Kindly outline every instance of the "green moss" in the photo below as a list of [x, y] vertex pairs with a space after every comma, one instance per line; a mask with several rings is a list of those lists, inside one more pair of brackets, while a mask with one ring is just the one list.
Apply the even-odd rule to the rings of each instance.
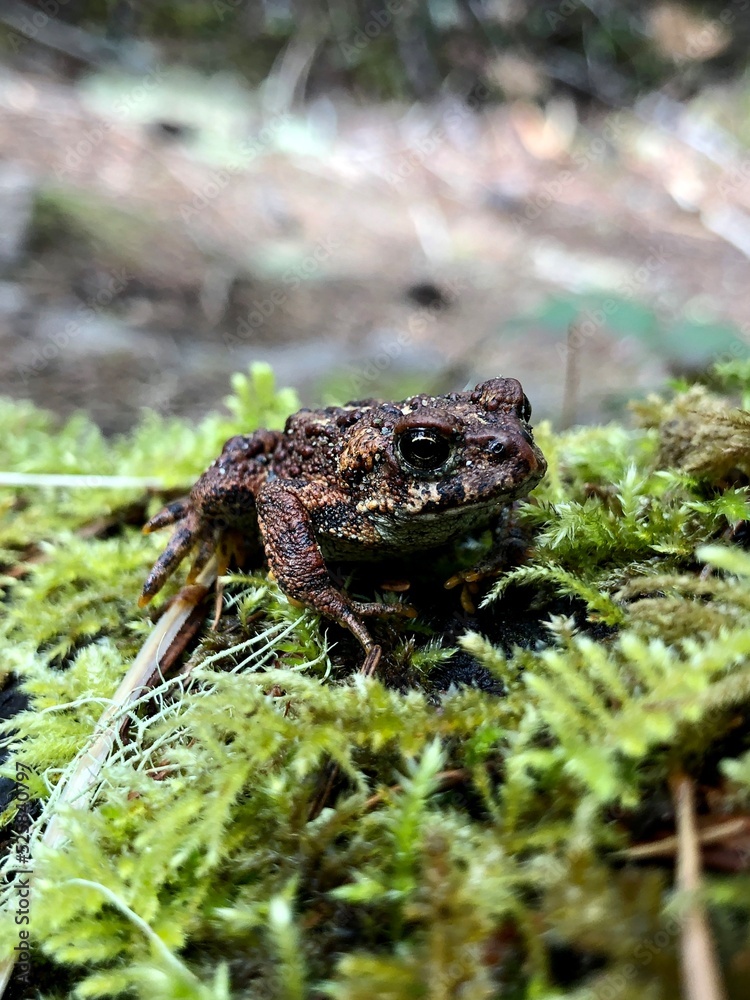
[[[184, 674], [165, 679], [134, 711], [101, 777], [92, 809], [65, 812], [66, 846], [33, 849], [36, 873], [31, 926], [34, 953], [80, 996], [415, 998], [675, 997], [681, 901], [673, 896], [669, 867], [623, 862], [623, 848], [673, 830], [667, 782], [677, 771], [692, 774], [728, 810], [746, 810], [750, 799], [750, 732], [744, 719], [750, 696], [750, 558], [737, 543], [748, 509], [744, 457], [728, 464], [726, 450], [711, 448], [718, 433], [743, 434], [746, 417], [726, 395], [690, 390], [640, 407], [644, 428], [606, 427], [537, 431], [551, 471], [518, 517], [535, 538], [530, 559], [491, 588], [474, 630], [445, 634], [406, 623], [376, 679], [357, 675], [359, 653], [309, 612], [293, 607], [264, 574], [233, 574], [229, 583], [219, 629], [206, 628]], [[6, 729], [12, 752], [3, 772], [13, 778], [19, 762], [44, 820], [52, 814], [61, 777], [88, 743], [102, 709], [152, 625], [135, 604], [139, 584], [164, 539], [142, 536], [131, 521], [133, 504], [145, 515], [158, 503], [132, 490], [25, 490], [3, 493], [6, 515], [0, 535], [6, 566], [33, 555], [25, 575], [7, 579], [2, 635], [4, 669], [18, 677], [31, 703]], [[2, 465], [24, 471], [157, 476], [170, 486], [187, 486], [232, 432], [279, 423], [298, 404], [290, 393], [276, 393], [269, 371], [257, 367], [251, 377], [236, 377], [229, 417], [211, 416], [197, 429], [150, 415], [132, 435], [108, 444], [81, 418], [58, 430], [45, 415], [17, 403], [0, 407]], [[705, 884], [730, 998], [744, 995], [741, 971], [749, 956], [747, 877], [707, 875]], [[507, 608], [531, 607], [535, 624], [525, 648], [511, 647], [496, 626]], [[500, 687], [450, 684], [450, 671], [469, 659]], [[13, 887], [0, 921], [2, 949], [15, 943]], [[339, 768], [325, 809], [309, 820], [331, 762]], [[748, 392], [743, 371], [718, 372], [726, 391]], [[698, 467], [686, 444], [692, 437], [700, 454]], [[90, 526], [109, 518], [106, 538]]]

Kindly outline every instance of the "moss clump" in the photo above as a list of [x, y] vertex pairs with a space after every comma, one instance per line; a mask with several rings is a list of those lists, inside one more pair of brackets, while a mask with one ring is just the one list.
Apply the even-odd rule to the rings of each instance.
[[[103, 773], [92, 810], [66, 813], [67, 846], [32, 850], [36, 869], [31, 934], [42, 996], [59, 995], [41, 979], [44, 969], [78, 996], [360, 998], [373, 997], [666, 998], [678, 995], [677, 952], [685, 900], [674, 893], [669, 850], [658, 863], [628, 861], [627, 848], [675, 830], [668, 781], [685, 772], [697, 780], [703, 823], [745, 813], [750, 803], [750, 731], [742, 711], [750, 700], [750, 558], [741, 545], [748, 513], [745, 457], [709, 452], [722, 427], [743, 428], [746, 417], [729, 399], [691, 390], [671, 400], [650, 400], [639, 430], [616, 426], [537, 433], [551, 471], [518, 518], [535, 537], [531, 560], [502, 577], [468, 621], [425, 612], [389, 642], [384, 670], [373, 680], [354, 673], [359, 658], [342, 633], [294, 607], [263, 574], [232, 576], [219, 629], [206, 629], [183, 672], [163, 680], [135, 710]], [[20, 762], [43, 821], [50, 814], [61, 775], [88, 741], [102, 707], [150, 625], [134, 608], [139, 585], [162, 540], [144, 537], [119, 514], [136, 496], [85, 491], [43, 496], [25, 489], [10, 500], [1, 542], [6, 565], [34, 550], [42, 557], [8, 585], [2, 632], [6, 670], [18, 676], [31, 705], [7, 727], [12, 752], [4, 771], [12, 779]], [[187, 486], [230, 433], [277, 422], [296, 405], [289, 395], [274, 395], [268, 372], [257, 368], [253, 379], [237, 379], [231, 419], [212, 416], [197, 430], [151, 418], [129, 438], [107, 445], [81, 420], [53, 433], [46, 417], [20, 405], [2, 409], [6, 458], [16, 469], [155, 475]], [[745, 857], [737, 853], [732, 876], [708, 873], [704, 886], [730, 998], [744, 996], [750, 908]], [[669, 455], [669, 441], [691, 435], [706, 452], [697, 468]], [[4, 949], [16, 943], [12, 884], [0, 934]], [[332, 762], [339, 768], [321, 811], [313, 815]], [[109, 537], [86, 537], [86, 526], [106, 515]], [[531, 622], [520, 645], [516, 628], [520, 608]], [[413, 573], [436, 575], [427, 559]], [[733, 389], [742, 372], [722, 374]]]

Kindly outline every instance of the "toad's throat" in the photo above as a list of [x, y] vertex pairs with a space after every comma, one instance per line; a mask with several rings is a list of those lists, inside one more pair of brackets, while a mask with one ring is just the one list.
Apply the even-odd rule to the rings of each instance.
[[319, 540], [326, 557], [348, 559], [355, 561], [370, 560], [435, 548], [472, 531], [483, 529], [496, 520], [501, 511], [507, 507], [507, 497], [474, 505], [437, 511], [409, 512], [406, 507], [386, 513], [368, 512], [366, 518], [373, 529], [370, 543], [365, 545], [359, 539], [356, 543], [344, 538], [321, 535]]

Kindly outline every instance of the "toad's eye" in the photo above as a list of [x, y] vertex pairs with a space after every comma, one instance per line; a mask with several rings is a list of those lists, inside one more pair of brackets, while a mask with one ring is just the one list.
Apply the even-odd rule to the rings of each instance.
[[401, 433], [396, 440], [396, 450], [405, 465], [418, 472], [435, 472], [445, 465], [450, 458], [453, 450], [451, 442], [447, 436], [439, 431], [432, 428], [409, 428]]
[[532, 413], [530, 402], [525, 394], [523, 398], [523, 403], [521, 409], [521, 418], [524, 422], [528, 423], [531, 417], [531, 411]]

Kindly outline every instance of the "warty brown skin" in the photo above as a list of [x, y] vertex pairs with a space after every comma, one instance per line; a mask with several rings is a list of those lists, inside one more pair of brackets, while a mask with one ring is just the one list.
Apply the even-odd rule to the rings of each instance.
[[191, 550], [197, 552], [190, 579], [234, 533], [263, 546], [268, 563], [281, 588], [290, 597], [349, 628], [368, 652], [374, 645], [362, 618], [367, 616], [411, 613], [402, 606], [358, 603], [334, 585], [326, 568], [325, 558], [360, 560], [427, 550], [497, 521], [512, 502], [528, 493], [542, 479], [547, 465], [530, 432], [530, 407], [518, 380], [494, 377], [468, 392], [432, 397], [420, 394], [398, 403], [367, 400], [319, 410], [303, 409], [289, 418], [283, 432], [261, 430], [229, 439], [220, 455], [194, 486], [188, 499], [167, 506], [146, 524], [145, 532], [175, 523], [173, 536], [145, 582], [140, 604], [148, 603]]

